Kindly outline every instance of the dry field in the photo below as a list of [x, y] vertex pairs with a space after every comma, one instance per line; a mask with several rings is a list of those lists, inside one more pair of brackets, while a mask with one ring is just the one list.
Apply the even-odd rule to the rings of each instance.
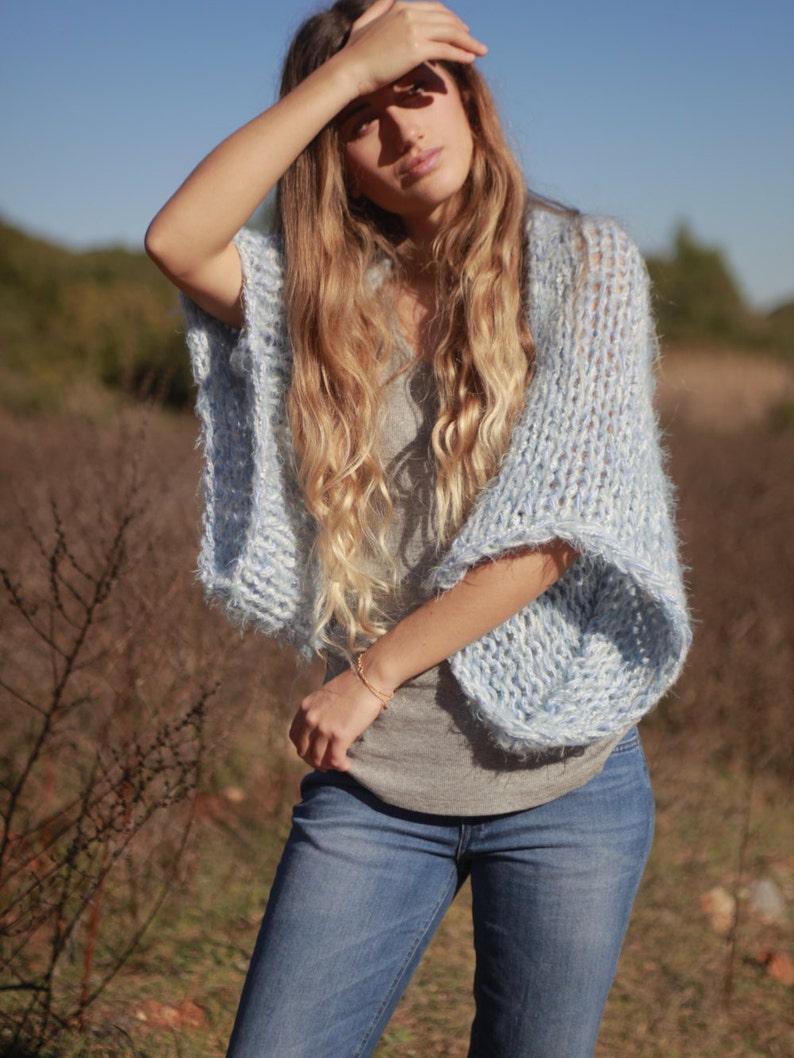
[[[193, 419], [155, 413], [141, 434], [140, 414], [118, 423], [0, 416], [0, 562], [29, 593], [38, 620], [51, 600], [54, 538], [53, 496], [70, 551], [82, 569], [98, 559], [129, 479], [131, 453], [138, 462], [139, 504], [116, 588], [120, 605], [97, 627], [94, 653], [84, 659], [69, 716], [53, 724], [59, 740], [33, 788], [36, 811], [62, 794], [62, 778], [89, 738], [104, 738], [116, 760], [134, 744], [139, 749], [158, 722], [173, 725], [202, 694], [201, 764], [185, 796], [130, 844], [105, 889], [92, 897], [90, 923], [75, 928], [50, 984], [62, 1004], [101, 977], [135, 923], [145, 918], [149, 884], [165, 887], [165, 899], [143, 941], [54, 1052], [59, 1056], [194, 1056], [221, 1053], [300, 774], [284, 735], [291, 702], [310, 676], [297, 678], [289, 656], [252, 635], [243, 640], [203, 604], [191, 573], [195, 558], [198, 466]], [[690, 665], [675, 692], [643, 726], [658, 802], [657, 839], [604, 1023], [598, 1058], [791, 1058], [794, 1050], [794, 786], [794, 601], [794, 379], [781, 363], [704, 350], [679, 350], [665, 356], [660, 379], [660, 407], [679, 495], [679, 522], [697, 628]], [[470, 1016], [471, 939], [465, 889], [444, 923], [377, 1052], [379, 1058], [463, 1058]], [[0, 722], [8, 738], [1, 758], [6, 785], [17, 755], [30, 745], [58, 663], [6, 599], [0, 618]], [[26, 957], [32, 973], [48, 952], [45, 919]], [[786, 901], [782, 911], [759, 902], [760, 882]], [[96, 727], [96, 702], [112, 713], [114, 724]], [[9, 682], [36, 708], [27, 708], [3, 690]], [[43, 847], [25, 869], [42, 872]], [[134, 801], [124, 801], [127, 825]]]

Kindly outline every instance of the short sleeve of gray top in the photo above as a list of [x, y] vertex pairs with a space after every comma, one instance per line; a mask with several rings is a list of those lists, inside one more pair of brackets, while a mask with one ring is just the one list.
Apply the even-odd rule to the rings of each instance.
[[[459, 816], [490, 815], [526, 809], [552, 800], [580, 786], [598, 774], [623, 732], [582, 747], [539, 750], [536, 756], [515, 758], [494, 745], [477, 719], [445, 661], [400, 686], [390, 704], [349, 750], [351, 776], [387, 803], [410, 810]], [[434, 465], [430, 439], [436, 412], [431, 366], [417, 359], [387, 384], [388, 410], [383, 426], [382, 453], [390, 475], [395, 508], [388, 532], [388, 547], [396, 562], [398, 588], [389, 607], [389, 617], [396, 621], [426, 600], [427, 592], [421, 588], [437, 556], [433, 513]], [[346, 667], [342, 658], [330, 657], [327, 679]]]

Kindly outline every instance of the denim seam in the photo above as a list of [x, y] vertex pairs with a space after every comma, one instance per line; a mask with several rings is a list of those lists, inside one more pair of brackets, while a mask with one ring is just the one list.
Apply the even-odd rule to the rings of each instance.
[[461, 867], [461, 863], [470, 845], [474, 826], [470, 823], [464, 822], [459, 825], [459, 836], [454, 858], [457, 869], [460, 873]]

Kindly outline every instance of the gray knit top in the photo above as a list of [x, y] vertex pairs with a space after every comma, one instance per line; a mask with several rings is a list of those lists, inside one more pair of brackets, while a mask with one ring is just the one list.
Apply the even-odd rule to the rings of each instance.
[[[584, 745], [625, 730], [652, 708], [678, 676], [690, 643], [690, 632], [671, 514], [671, 491], [664, 472], [652, 402], [656, 345], [644, 264], [634, 244], [614, 221], [590, 217], [575, 220], [550, 210], [534, 209], [529, 223], [529, 315], [538, 358], [524, 408], [497, 476], [481, 491], [470, 515], [428, 576], [427, 590], [439, 593], [455, 585], [473, 566], [517, 548], [538, 546], [555, 539], [567, 540], [581, 556], [551, 588], [504, 623], [452, 656], [448, 663], [466, 699], [473, 721], [486, 727], [493, 741], [507, 752], [531, 758], [541, 748]], [[238, 333], [186, 301], [187, 335], [196, 380], [206, 459], [203, 480], [205, 511], [199, 573], [209, 595], [222, 603], [231, 619], [288, 640], [309, 658], [316, 649], [311, 620], [319, 575], [313, 549], [315, 530], [297, 485], [285, 402], [292, 369], [283, 302], [283, 252], [279, 240], [245, 231], [236, 238], [244, 273], [245, 327]]]
[[[494, 744], [485, 727], [473, 718], [467, 700], [446, 662], [402, 684], [393, 702], [349, 749], [350, 774], [384, 801], [409, 810], [461, 816], [496, 814], [527, 809], [554, 799], [583, 784], [598, 773], [621, 734], [609, 736], [587, 746], [539, 750], [531, 756], [515, 757]], [[427, 578], [439, 555], [433, 494], [436, 472], [430, 437], [438, 409], [431, 366], [403, 350], [407, 369], [395, 374], [400, 362], [390, 365], [381, 430], [380, 447], [395, 509], [387, 531], [387, 548], [396, 565], [397, 588], [384, 606], [389, 622], [396, 622], [428, 598]], [[330, 656], [326, 676], [329, 680], [347, 666], [346, 658]]]

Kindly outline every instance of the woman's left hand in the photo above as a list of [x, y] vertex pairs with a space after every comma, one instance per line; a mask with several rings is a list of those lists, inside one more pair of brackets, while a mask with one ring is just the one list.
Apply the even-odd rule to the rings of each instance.
[[346, 771], [351, 767], [346, 750], [377, 717], [382, 709], [382, 704], [351, 670], [346, 670], [302, 700], [291, 725], [289, 736], [301, 758], [312, 767], [324, 772], [330, 770]]

